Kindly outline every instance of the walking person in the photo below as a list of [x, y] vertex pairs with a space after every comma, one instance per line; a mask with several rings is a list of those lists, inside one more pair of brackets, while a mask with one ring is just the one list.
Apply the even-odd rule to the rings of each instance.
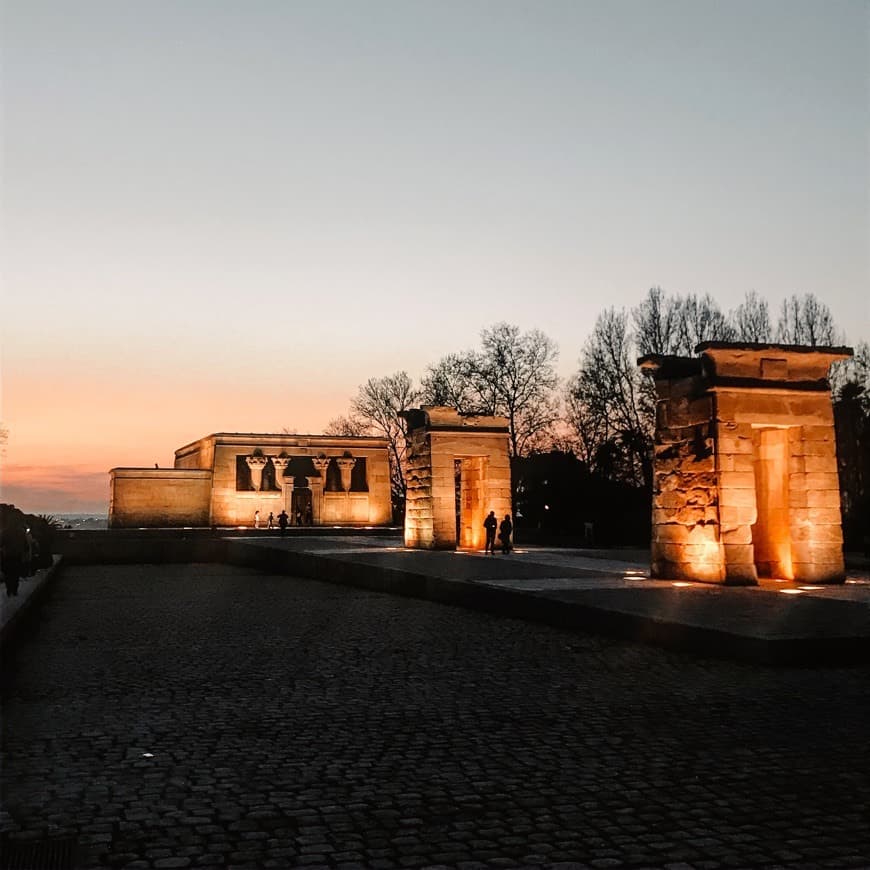
[[259, 510], [256, 510], [254, 516], [254, 525], [255, 529], [259, 529], [260, 525], [260, 514]]
[[289, 517], [286, 510], [282, 509], [282, 510], [278, 517], [278, 522], [280, 530], [281, 536], [285, 535], [288, 523]]
[[499, 540], [501, 541], [502, 553], [507, 554], [512, 550], [511, 535], [512, 535], [513, 527], [510, 516], [508, 513], [499, 525]]
[[485, 553], [491, 554], [495, 554], [495, 547], [496, 533], [498, 526], [498, 521], [495, 515], [494, 511], [490, 511], [483, 524], [486, 533], [485, 548]]
[[274, 527], [274, 516], [273, 512], [270, 511], [267, 522], [267, 528], [269, 529], [273, 529]]

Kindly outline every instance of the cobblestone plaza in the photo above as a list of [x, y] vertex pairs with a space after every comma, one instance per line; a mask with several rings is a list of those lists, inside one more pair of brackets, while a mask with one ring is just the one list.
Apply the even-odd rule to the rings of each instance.
[[773, 668], [701, 658], [421, 601], [215, 565], [65, 567], [42, 614], [38, 632], [8, 661], [4, 699], [3, 826], [12, 841], [75, 836], [83, 845], [83, 867], [512, 867], [860, 867], [870, 865], [870, 668]]

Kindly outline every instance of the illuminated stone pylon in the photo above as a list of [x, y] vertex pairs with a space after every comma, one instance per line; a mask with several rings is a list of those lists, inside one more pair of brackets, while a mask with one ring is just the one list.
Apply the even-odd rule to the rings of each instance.
[[651, 577], [685, 579], [737, 585], [755, 585], [760, 575], [799, 582], [836, 583], [845, 579], [834, 422], [828, 375], [831, 363], [852, 356], [851, 348], [720, 342], [706, 342], [696, 348], [697, 357], [647, 355], [637, 363], [654, 377], [657, 394], [652, 531]]
[[429, 549], [483, 548], [485, 532], [482, 525], [486, 516], [492, 509], [500, 519], [511, 512], [511, 483], [508, 444], [508, 419], [501, 417], [460, 415], [454, 407], [424, 406], [404, 413], [409, 425], [406, 481], [407, 486], [404, 539], [406, 547]]

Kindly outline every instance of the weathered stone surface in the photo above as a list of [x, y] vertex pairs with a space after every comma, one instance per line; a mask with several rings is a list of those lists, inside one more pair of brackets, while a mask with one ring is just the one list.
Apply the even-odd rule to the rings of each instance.
[[794, 580], [799, 583], [842, 583], [845, 579], [845, 570], [841, 559], [829, 562], [828, 563], [815, 559], [811, 562], [793, 561], [793, 568]]
[[752, 544], [752, 533], [750, 525], [745, 524], [722, 530], [721, 537], [723, 544]]
[[[640, 364], [655, 373], [658, 398], [654, 478], [652, 555], [655, 577], [667, 570], [684, 577], [696, 569], [698, 579], [710, 579], [710, 560], [722, 559], [720, 578], [728, 582], [754, 582], [758, 570], [787, 578], [793, 561], [804, 567], [818, 560], [823, 576], [833, 576], [843, 557], [833, 549], [840, 546], [839, 491], [831, 403], [825, 380], [831, 362], [849, 355], [848, 349], [710, 343], [699, 346], [704, 362], [668, 357], [645, 357]], [[699, 549], [697, 534], [689, 530], [700, 520], [702, 508], [716, 536], [707, 543], [722, 542], [720, 548]]]

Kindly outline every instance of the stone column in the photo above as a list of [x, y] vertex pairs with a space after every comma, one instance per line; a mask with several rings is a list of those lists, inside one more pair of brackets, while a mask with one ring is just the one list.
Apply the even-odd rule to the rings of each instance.
[[342, 488], [345, 492], [349, 492], [351, 487], [351, 481], [352, 471], [356, 463], [356, 458], [348, 457], [343, 457], [336, 460], [338, 466], [340, 471]]
[[256, 491], [260, 491], [261, 487], [263, 471], [267, 461], [267, 457], [260, 455], [252, 455], [245, 458], [250, 471], [254, 489]]
[[275, 478], [276, 484], [280, 490], [285, 482], [284, 477], [285, 473], [290, 461], [290, 457], [284, 457], [274, 456], [271, 457], [275, 471]]
[[[312, 477], [308, 478], [310, 488], [312, 495], [312, 525], [320, 525], [322, 516], [322, 506], [324, 486], [325, 481], [323, 476], [318, 477]], [[313, 461], [317, 462], [317, 458]]]
[[290, 517], [290, 524], [292, 524], [293, 519], [291, 510], [292, 506], [292, 495], [294, 487], [294, 479], [291, 477], [286, 479], [285, 474], [290, 461], [290, 457], [277, 457], [273, 456], [272, 461], [275, 468], [275, 473], [276, 485], [282, 490], [282, 497], [283, 509], [287, 512]]
[[325, 489], [327, 469], [330, 461], [329, 457], [321, 456], [312, 458], [313, 465], [320, 475], [322, 483], [322, 489]]

